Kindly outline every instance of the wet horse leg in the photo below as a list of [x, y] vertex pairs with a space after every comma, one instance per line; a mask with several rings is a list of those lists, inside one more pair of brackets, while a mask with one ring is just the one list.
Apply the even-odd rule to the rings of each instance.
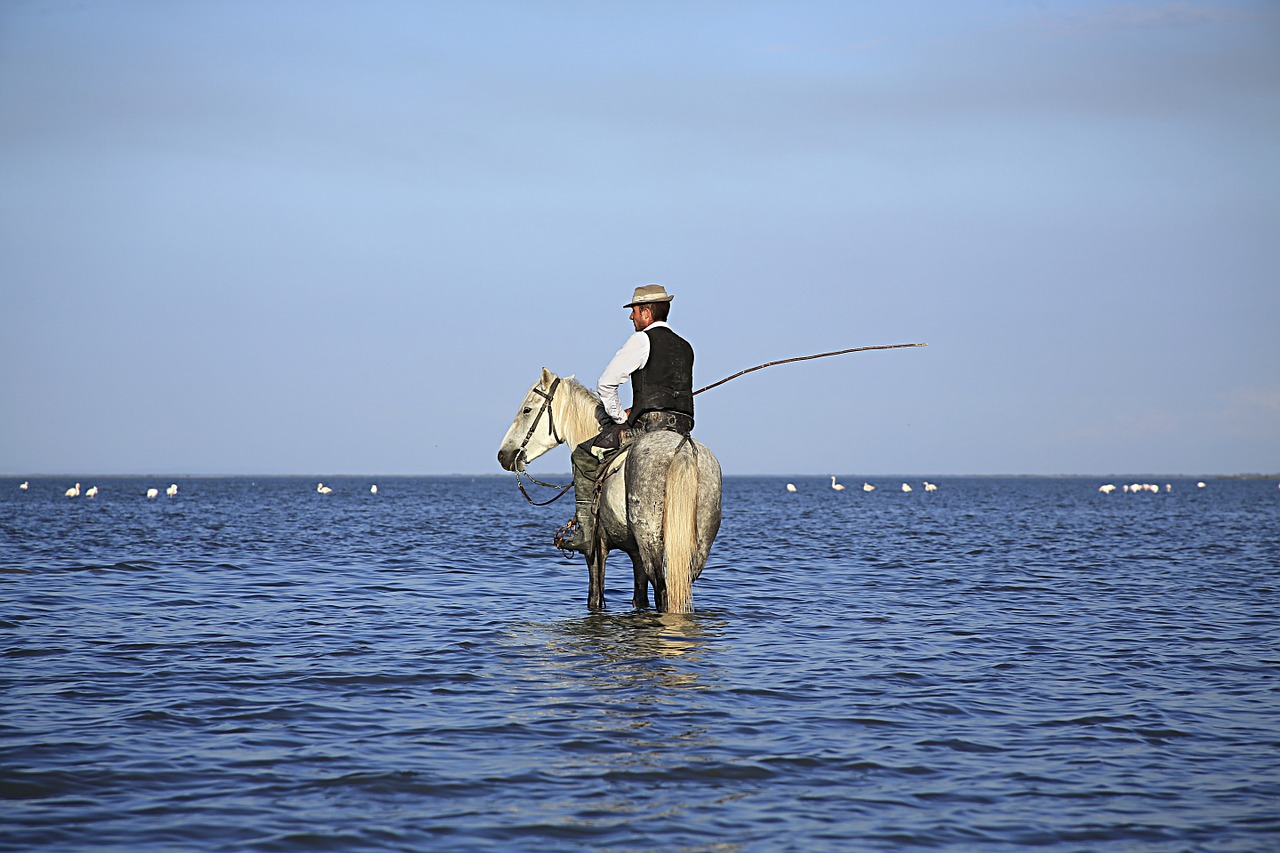
[[662, 556], [659, 552], [656, 558], [650, 561], [645, 572], [647, 579], [652, 583], [654, 595], [654, 608], [663, 613], [667, 610], [667, 593], [663, 568]]
[[633, 571], [633, 583], [634, 587], [632, 603], [634, 609], [649, 609], [648, 590], [648, 581], [642, 561], [637, 553], [632, 555]]
[[601, 610], [605, 608], [604, 589], [604, 578], [607, 553], [602, 547], [595, 547], [587, 557], [587, 563], [589, 571], [589, 583], [588, 606], [589, 610]]
[[667, 604], [666, 588], [663, 573], [663, 556], [660, 539], [656, 545], [651, 541], [641, 541], [638, 550], [638, 558], [633, 564], [635, 568], [635, 584], [637, 590], [645, 589], [645, 583], [652, 584], [654, 596], [654, 609], [665, 612]]
[[660, 612], [666, 612], [668, 604], [667, 597], [667, 592], [665, 584], [665, 579], [659, 578], [654, 581], [654, 608]]

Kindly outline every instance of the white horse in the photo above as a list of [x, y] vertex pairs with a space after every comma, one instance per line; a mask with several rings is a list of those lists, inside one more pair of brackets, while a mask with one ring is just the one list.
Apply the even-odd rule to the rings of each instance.
[[[703, 569], [721, 522], [721, 469], [717, 459], [702, 443], [669, 430], [641, 434], [603, 470], [596, 538], [586, 559], [589, 570], [588, 607], [596, 610], [604, 607], [604, 567], [610, 549], [622, 550], [632, 558], [634, 586], [633, 607], [648, 608], [648, 583], [653, 585], [656, 608], [670, 612], [693, 612], [691, 586]], [[600, 400], [572, 377], [562, 378], [545, 369], [525, 397], [497, 452], [502, 468], [521, 473], [527, 464], [563, 442], [574, 448], [600, 431], [596, 413]]]

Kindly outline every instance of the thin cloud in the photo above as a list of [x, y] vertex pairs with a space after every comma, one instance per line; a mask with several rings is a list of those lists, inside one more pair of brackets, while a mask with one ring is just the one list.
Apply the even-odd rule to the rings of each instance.
[[1237, 388], [1225, 394], [1222, 406], [1211, 414], [1210, 423], [1215, 433], [1231, 437], [1271, 437], [1280, 441], [1280, 388], [1260, 388], [1247, 386]]
[[1155, 407], [1108, 413], [1082, 425], [1069, 434], [1070, 438], [1088, 440], [1111, 440], [1118, 439], [1142, 440], [1189, 432], [1205, 440], [1217, 440], [1270, 437], [1280, 441], [1280, 388], [1263, 388], [1252, 386], [1241, 386], [1224, 393], [1210, 407], [1172, 411], [1167, 408]]
[[1113, 32], [1141, 30], [1185, 28], [1258, 21], [1271, 16], [1250, 12], [1234, 7], [1224, 7], [1186, 2], [1175, 2], [1157, 5], [1129, 4], [1100, 9], [1096, 11], [1044, 18], [1034, 23], [1031, 28], [1041, 34], [1062, 37], [1105, 34]]

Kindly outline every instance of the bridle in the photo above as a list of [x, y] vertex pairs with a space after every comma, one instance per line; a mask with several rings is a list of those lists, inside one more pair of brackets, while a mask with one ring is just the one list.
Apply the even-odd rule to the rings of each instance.
[[517, 451], [513, 468], [521, 492], [530, 503], [536, 506], [545, 506], [560, 498], [573, 486], [572, 482], [562, 487], [557, 485], [543, 482], [525, 472], [530, 481], [540, 486], [559, 489], [559, 493], [545, 502], [536, 502], [525, 489], [521, 477], [520, 465], [524, 463], [526, 448], [544, 414], [547, 415], [549, 435], [558, 444], [563, 441], [555, 429], [553, 410], [551, 406], [554, 394], [561, 380], [560, 376], [556, 378], [545, 392], [536, 386], [531, 391], [542, 397], [544, 401], [529, 427]]
[[535, 385], [531, 392], [542, 397], [544, 401], [537, 414], [531, 423], [517, 451], [517, 460], [523, 460], [528, 443], [535, 431], [543, 415], [547, 414], [549, 434], [558, 444], [562, 441], [555, 429], [553, 412], [551, 405], [555, 391], [561, 381], [560, 377], [556, 377], [547, 391], [543, 391]]

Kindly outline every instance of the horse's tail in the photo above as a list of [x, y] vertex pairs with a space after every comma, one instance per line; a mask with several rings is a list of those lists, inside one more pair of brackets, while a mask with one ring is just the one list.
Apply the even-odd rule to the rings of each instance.
[[666, 475], [663, 527], [665, 578], [668, 612], [683, 613], [693, 611], [691, 588], [694, 576], [693, 563], [697, 548], [697, 510], [698, 476], [697, 458], [690, 439], [685, 437], [677, 447]]

